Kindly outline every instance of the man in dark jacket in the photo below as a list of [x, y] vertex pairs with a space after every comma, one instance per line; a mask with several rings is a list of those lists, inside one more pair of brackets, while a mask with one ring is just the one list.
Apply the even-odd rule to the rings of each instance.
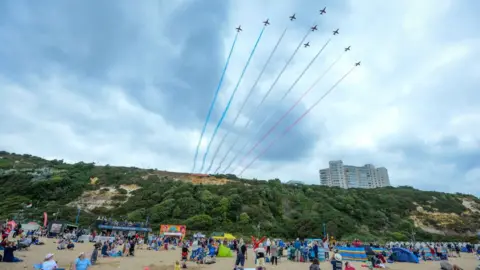
[[17, 258], [14, 256], [14, 252], [17, 248], [14, 244], [14, 242], [8, 242], [4, 249], [3, 263], [4, 262], [22, 262], [22, 260]]

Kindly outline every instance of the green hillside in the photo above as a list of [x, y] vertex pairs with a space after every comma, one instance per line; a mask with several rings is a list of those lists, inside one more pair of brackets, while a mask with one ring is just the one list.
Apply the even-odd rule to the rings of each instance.
[[[407, 240], [414, 234], [417, 240], [474, 239], [475, 232], [480, 231], [480, 200], [474, 196], [415, 190], [410, 187], [368, 189], [348, 189], [330, 188], [314, 185], [283, 185], [278, 179], [265, 181], [237, 179], [231, 174], [228, 181], [219, 176], [219, 184], [193, 184], [189, 174], [165, 172], [128, 167], [100, 166], [90, 163], [67, 164], [60, 160], [46, 160], [38, 157], [0, 152], [0, 180], [3, 198], [0, 208], [0, 219], [13, 218], [27, 220], [41, 220], [42, 213], [46, 211], [52, 219], [55, 212], [57, 218], [75, 221], [77, 205], [82, 208], [80, 224], [89, 226], [98, 215], [116, 218], [127, 218], [132, 221], [145, 221], [148, 217], [154, 229], [160, 224], [186, 224], [189, 231], [226, 231], [241, 235], [264, 234], [286, 238], [303, 237], [317, 237], [322, 235], [324, 222], [329, 233], [343, 239], [358, 237], [364, 240], [388, 239]], [[33, 203], [33, 207], [25, 208], [28, 203]]]

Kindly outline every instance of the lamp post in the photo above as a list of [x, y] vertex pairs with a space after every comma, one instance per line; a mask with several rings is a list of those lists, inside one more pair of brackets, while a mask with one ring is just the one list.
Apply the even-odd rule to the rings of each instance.
[[81, 212], [81, 208], [79, 206], [77, 209], [76, 223], [78, 226], [80, 213]]

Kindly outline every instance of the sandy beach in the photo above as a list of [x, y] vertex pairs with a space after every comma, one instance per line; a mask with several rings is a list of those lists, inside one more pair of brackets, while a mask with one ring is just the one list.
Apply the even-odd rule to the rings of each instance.
[[[174, 262], [180, 258], [180, 250], [164, 251], [136, 250], [135, 257], [107, 258], [100, 258], [96, 265], [91, 269], [106, 270], [120, 269], [125, 270], [144, 270], [146, 266], [151, 270], [164, 270], [173, 269]], [[58, 251], [54, 243], [55, 239], [43, 239], [46, 245], [38, 246], [33, 246], [27, 251], [16, 251], [15, 256], [25, 261], [18, 263], [0, 263], [0, 270], [8, 270], [33, 269], [33, 264], [41, 262], [46, 254], [51, 252], [55, 254], [55, 258], [60, 266], [69, 269], [69, 266], [80, 252], [86, 252], [89, 257], [93, 247], [93, 243], [77, 243], [74, 251], [63, 250]], [[403, 270], [428, 270], [439, 269], [439, 262], [421, 262], [420, 264], [402, 263], [387, 264], [390, 269]], [[234, 258], [217, 258], [217, 263], [210, 265], [198, 265], [192, 262], [188, 262], [188, 269], [200, 269], [223, 270], [233, 269]], [[462, 253], [462, 258], [451, 258], [449, 262], [457, 264], [466, 270], [473, 270], [480, 263], [473, 254]], [[309, 263], [294, 263], [283, 258], [278, 266], [267, 265], [267, 269], [288, 270], [297, 269], [295, 270], [308, 269]], [[246, 267], [254, 267], [253, 253], [248, 255], [250, 255], [246, 263]], [[328, 261], [320, 264], [321, 269], [331, 269]], [[368, 269], [361, 267], [361, 263], [354, 263], [356, 269]]]

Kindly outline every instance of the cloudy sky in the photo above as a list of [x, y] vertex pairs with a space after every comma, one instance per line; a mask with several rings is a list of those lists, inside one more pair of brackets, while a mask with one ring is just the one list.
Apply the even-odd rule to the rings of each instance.
[[[424, 0], [420, 1], [346, 0], [271, 1], [237, 0], [119, 1], [38, 1], [6, 0], [0, 3], [0, 149], [74, 161], [91, 161], [103, 164], [128, 165], [177, 171], [190, 171], [202, 127], [236, 33], [234, 28], [240, 24], [244, 30], [238, 37], [222, 86], [202, 143], [196, 165], [198, 173], [209, 140], [232, 93], [263, 26], [261, 22], [268, 17], [271, 23], [265, 30], [231, 105], [211, 147], [204, 167], [208, 168], [221, 139], [227, 136], [212, 164], [213, 172], [234, 142], [235, 146], [223, 163], [222, 168], [239, 153], [228, 171], [238, 173], [274, 139], [274, 145], [243, 173], [243, 177], [293, 179], [318, 184], [318, 170], [328, 166], [328, 161], [341, 159], [347, 164], [359, 166], [368, 163], [388, 168], [392, 185], [411, 185], [421, 189], [480, 194], [480, 35], [478, 31], [480, 3], [473, 1]], [[338, 59], [336, 65], [257, 148], [240, 163], [245, 150], [254, 145], [330, 65]], [[275, 139], [358, 61], [363, 62], [285, 136]], [[265, 103], [257, 110], [258, 105], [312, 24], [318, 24], [318, 31], [310, 33], [305, 39], [312, 46], [300, 48], [274, 87]], [[329, 40], [328, 45], [295, 86], [291, 87], [318, 51]], [[235, 124], [234, 119], [248, 93], [253, 88], [252, 95]], [[267, 60], [284, 29], [286, 33], [268, 65]], [[254, 83], [264, 66], [266, 70], [255, 88]], [[328, 13], [320, 17], [318, 10], [325, 6]], [[287, 17], [296, 12], [297, 20], [291, 23]], [[340, 35], [332, 36], [332, 30], [340, 27]], [[343, 49], [350, 44], [351, 50], [343, 55]]]

